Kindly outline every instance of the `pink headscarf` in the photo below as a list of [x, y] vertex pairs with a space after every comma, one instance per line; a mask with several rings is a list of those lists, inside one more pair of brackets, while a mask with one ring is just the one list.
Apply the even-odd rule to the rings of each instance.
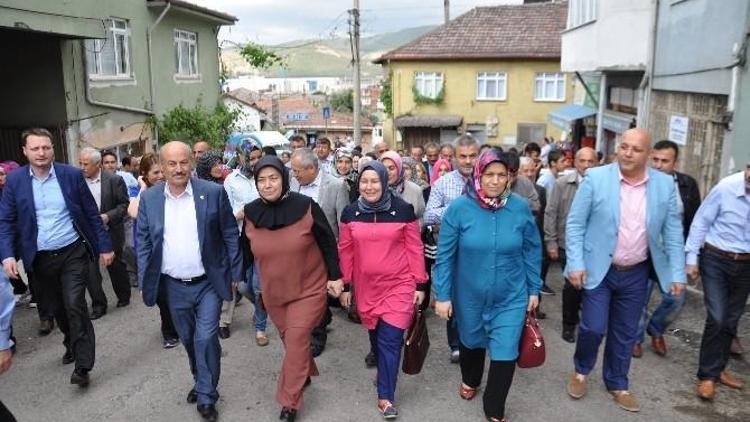
[[430, 186], [434, 185], [440, 177], [439, 173], [439, 169], [443, 166], [447, 167], [447, 172], [452, 171], [452, 165], [448, 160], [440, 158], [442, 159], [437, 160], [435, 164], [432, 167], [432, 173], [430, 179]]
[[396, 193], [399, 197], [403, 193], [404, 187], [404, 178], [403, 163], [401, 157], [395, 152], [390, 150], [381, 154], [379, 161], [383, 162], [384, 159], [388, 159], [393, 161], [396, 167], [398, 178], [395, 184], [391, 187]]

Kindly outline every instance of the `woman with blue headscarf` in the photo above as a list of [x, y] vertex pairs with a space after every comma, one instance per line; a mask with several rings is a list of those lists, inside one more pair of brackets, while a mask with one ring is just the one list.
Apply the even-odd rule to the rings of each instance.
[[371, 347], [376, 353], [377, 373], [378, 409], [387, 420], [399, 415], [394, 405], [397, 378], [404, 331], [410, 327], [415, 303], [420, 304], [424, 298], [423, 290], [427, 276], [424, 265], [422, 243], [420, 238], [419, 223], [412, 206], [393, 193], [388, 187], [388, 173], [383, 164], [372, 160], [363, 166], [358, 183], [360, 198], [345, 208], [341, 216], [339, 246], [340, 265], [346, 290], [341, 296], [342, 306], [348, 306], [351, 298], [348, 287], [354, 282], [357, 307], [362, 324], [369, 332]]
[[483, 399], [485, 415], [489, 421], [505, 422], [505, 402], [512, 382], [522, 329], [526, 312], [537, 307], [540, 286], [541, 242], [536, 223], [525, 199], [511, 193], [508, 164], [505, 156], [491, 149], [480, 156], [467, 183], [465, 194], [452, 202], [443, 216], [438, 243], [438, 252], [433, 283], [436, 294], [436, 313], [445, 320], [454, 315], [458, 328], [462, 382], [458, 390], [462, 399], [471, 400], [475, 396], [483, 375], [485, 356], [489, 351], [491, 362]]

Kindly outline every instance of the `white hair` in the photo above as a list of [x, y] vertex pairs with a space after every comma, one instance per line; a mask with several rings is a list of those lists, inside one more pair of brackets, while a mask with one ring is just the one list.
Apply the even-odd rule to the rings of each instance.
[[525, 165], [533, 165], [534, 163], [532, 159], [530, 157], [522, 156], [523, 157], [519, 157], [519, 168]]
[[81, 150], [79, 155], [88, 157], [93, 160], [97, 165], [101, 162], [102, 158], [100, 151], [90, 147], [86, 147]]

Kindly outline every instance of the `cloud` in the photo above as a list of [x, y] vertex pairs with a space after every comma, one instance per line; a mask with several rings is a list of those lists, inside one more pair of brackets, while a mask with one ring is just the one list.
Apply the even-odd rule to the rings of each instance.
[[[344, 36], [348, 30], [347, 11], [353, 7], [353, 0], [189, 0], [194, 3], [237, 16], [239, 20], [235, 26], [223, 28], [219, 38], [239, 42], [252, 41], [268, 45], [303, 39], [328, 38], [333, 33]], [[363, 35], [389, 32], [410, 27], [441, 24], [443, 20], [443, 2], [439, 0], [360, 0], [361, 16], [361, 28]], [[516, 3], [522, 3], [522, 0], [459, 0], [451, 3], [451, 16], [455, 17], [477, 6]]]

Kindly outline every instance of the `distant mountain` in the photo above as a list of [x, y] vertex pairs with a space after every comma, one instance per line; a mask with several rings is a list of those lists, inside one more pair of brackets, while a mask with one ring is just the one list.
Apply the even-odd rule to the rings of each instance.
[[[287, 68], [275, 67], [259, 74], [270, 77], [317, 76], [351, 76], [351, 51], [348, 38], [337, 38], [328, 40], [317, 41], [313, 40], [298, 40], [270, 47], [276, 52], [285, 57]], [[382, 72], [381, 66], [372, 64], [372, 60], [387, 52], [411, 41], [435, 28], [435, 26], [424, 26], [405, 29], [399, 31], [365, 37], [360, 39], [361, 57], [361, 70], [363, 78], [379, 76]], [[237, 76], [258, 73], [240, 56], [237, 47], [222, 49], [222, 59], [230, 76]]]

